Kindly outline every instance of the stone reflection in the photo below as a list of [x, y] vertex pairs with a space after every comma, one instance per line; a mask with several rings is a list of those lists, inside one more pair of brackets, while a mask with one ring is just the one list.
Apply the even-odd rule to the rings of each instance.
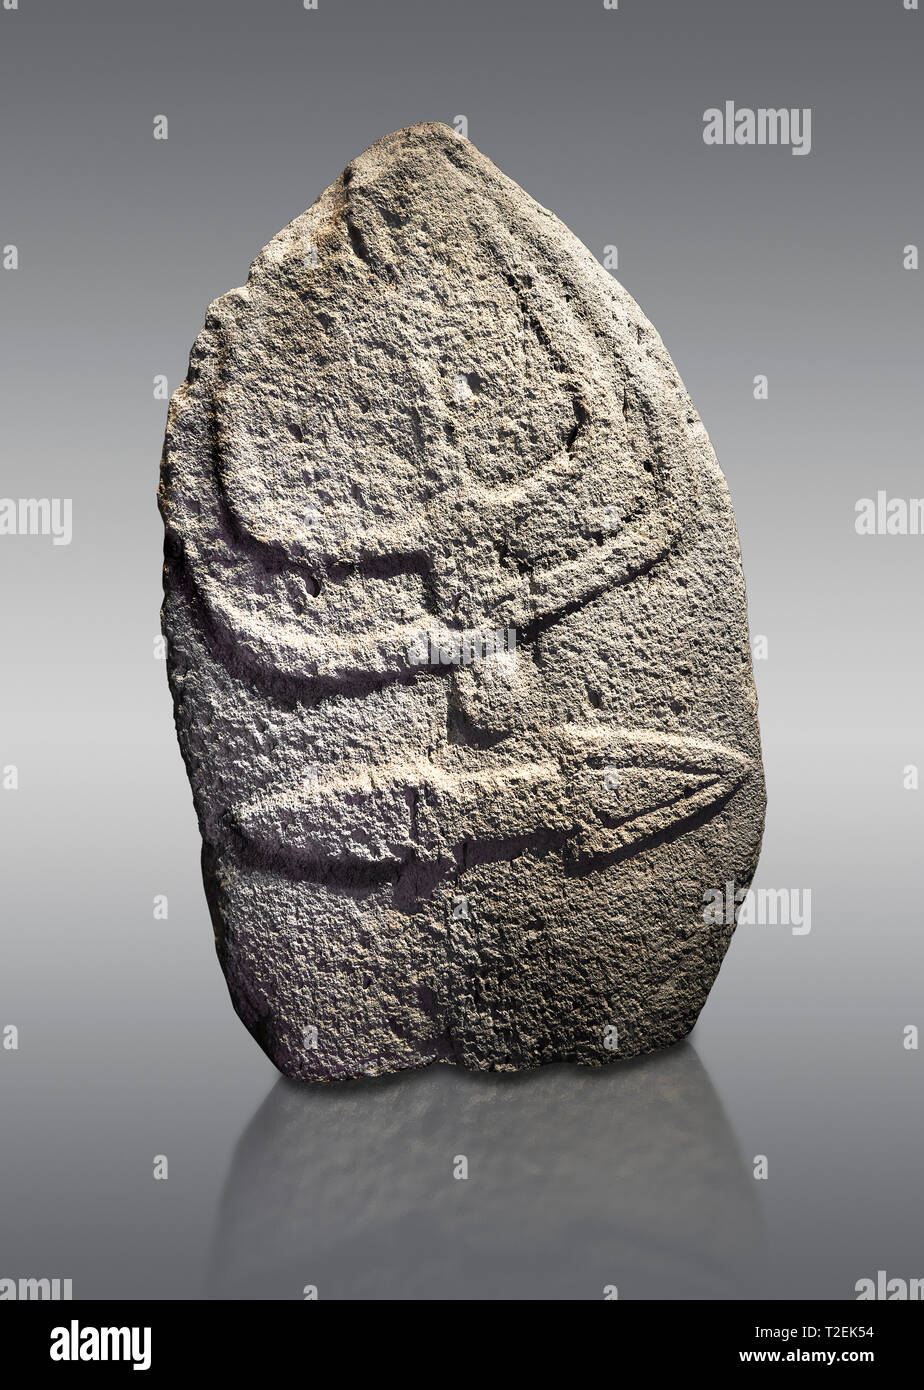
[[[477, 1075], [438, 1067], [401, 1076], [322, 1087], [281, 1079], [262, 1103], [238, 1141], [226, 1182], [204, 1295], [213, 1298], [302, 1298], [305, 1285], [316, 1285], [321, 1299], [602, 1299], [605, 1285], [617, 1285], [620, 1298], [746, 1298], [764, 1240], [753, 1178], [741, 1155], [720, 1101], [692, 1045], [685, 1042], [667, 1052], [599, 1071], [558, 1065], [515, 1075]], [[454, 1178], [460, 1155], [468, 1160], [468, 1179]]]

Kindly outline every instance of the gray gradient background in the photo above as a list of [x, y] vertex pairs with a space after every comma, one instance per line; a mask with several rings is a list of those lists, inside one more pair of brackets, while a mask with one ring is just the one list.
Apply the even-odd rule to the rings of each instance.
[[[70, 548], [35, 537], [2, 538], [0, 762], [19, 765], [21, 790], [1, 793], [0, 1023], [20, 1026], [20, 1051], [0, 1053], [0, 1276], [71, 1276], [77, 1297], [299, 1297], [305, 1283], [341, 1298], [598, 1298], [611, 1282], [623, 1297], [850, 1297], [862, 1275], [922, 1276], [922, 1053], [902, 1049], [902, 1026], [924, 1023], [920, 844], [924, 794], [902, 790], [902, 766], [924, 760], [920, 605], [923, 537], [856, 537], [857, 497], [921, 495], [921, 274], [901, 270], [902, 246], [923, 241], [921, 15], [892, 0], [626, 0], [611, 14], [598, 1], [324, 0], [310, 13], [296, 0], [22, 0], [19, 12], [0, 12], [0, 242], [20, 246], [20, 270], [1, 274], [2, 495], [73, 497], [75, 534]], [[151, 656], [159, 619], [161, 530], [153, 499], [166, 406], [151, 396], [155, 373], [178, 385], [208, 301], [244, 280], [252, 257], [372, 140], [405, 124], [467, 114], [471, 139], [596, 252], [619, 245], [619, 276], [663, 336], [703, 418], [729, 481], [743, 544], [752, 631], [769, 637], [769, 660], [756, 664], [770, 805], [757, 886], [812, 888], [813, 931], [800, 939], [781, 927], [741, 927], [693, 1038], [668, 1054], [598, 1074], [560, 1067], [519, 1078], [472, 1078], [447, 1069], [314, 1092], [281, 1081], [233, 1014], [217, 962], [199, 874], [197, 825], [174, 736], [163, 662]], [[724, 102], [813, 107], [813, 152], [705, 147], [701, 113]], [[470, 1180], [451, 1179], [454, 1154], [470, 1156]], [[752, 377], [769, 375], [770, 401], [752, 400]], [[769, 1182], [752, 1180], [754, 1154], [769, 1155]], [[151, 139], [156, 113], [170, 117], [169, 141]], [[152, 920], [156, 893], [169, 895], [169, 921]], [[151, 1178], [158, 1153], [169, 1156], [169, 1181]]]

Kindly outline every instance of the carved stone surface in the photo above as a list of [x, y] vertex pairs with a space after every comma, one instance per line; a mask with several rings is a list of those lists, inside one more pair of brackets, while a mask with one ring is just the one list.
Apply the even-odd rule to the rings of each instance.
[[765, 802], [742, 573], [731, 501], [705, 431], [658, 335], [629, 295], [560, 222], [446, 126], [425, 123], [378, 140], [255, 260], [247, 285], [213, 302], [169, 412], [159, 496], [166, 529], [164, 626], [177, 727], [203, 837], [203, 869], [219, 955], [238, 1014], [283, 1073], [314, 1080], [378, 1074], [440, 1061], [506, 1071], [564, 1059], [599, 1065], [674, 1043], [694, 1026], [735, 928], [704, 921], [704, 893], [732, 881], [745, 890], [757, 864]]

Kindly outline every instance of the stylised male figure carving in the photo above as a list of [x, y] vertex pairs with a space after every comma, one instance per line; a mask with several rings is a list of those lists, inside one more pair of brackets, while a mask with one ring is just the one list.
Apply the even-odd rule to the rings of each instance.
[[478, 1069], [518, 1069], [560, 1059], [599, 1064], [674, 1043], [691, 1029], [715, 978], [734, 926], [703, 921], [703, 893], [730, 880], [747, 888], [760, 850], [764, 796], [743, 584], [732, 506], [705, 431], [657, 334], [633, 301], [564, 226], [448, 127], [426, 123], [379, 140], [257, 257], [247, 285], [213, 302], [168, 417], [160, 497], [166, 532], [164, 624], [177, 726], [202, 831], [204, 874], [220, 958], [237, 1012], [282, 1072], [312, 1080], [371, 1075], [443, 1060]]

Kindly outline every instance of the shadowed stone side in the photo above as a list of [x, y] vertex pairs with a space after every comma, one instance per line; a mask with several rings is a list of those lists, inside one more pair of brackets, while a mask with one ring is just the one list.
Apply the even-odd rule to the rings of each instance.
[[694, 1026], [735, 928], [703, 921], [703, 893], [732, 879], [745, 890], [757, 865], [765, 803], [743, 581], [731, 501], [706, 433], [659, 337], [630, 297], [563, 225], [447, 126], [423, 123], [377, 141], [258, 255], [247, 284], [213, 302], [169, 411], [159, 494], [166, 531], [164, 625], [177, 728], [203, 837], [203, 871], [221, 962], [237, 1013], [283, 1073], [312, 1080], [374, 1075], [441, 1061], [511, 1071], [567, 1059], [595, 1066], [674, 1043]]

